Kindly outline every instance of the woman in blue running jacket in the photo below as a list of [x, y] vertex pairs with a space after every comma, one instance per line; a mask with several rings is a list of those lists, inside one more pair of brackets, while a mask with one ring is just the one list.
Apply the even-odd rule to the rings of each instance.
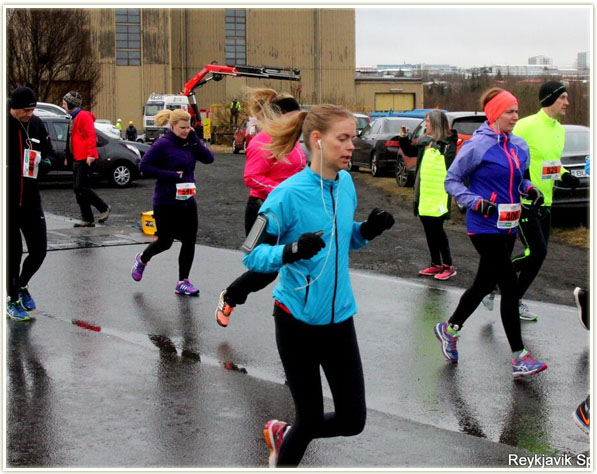
[[[258, 212], [267, 219], [265, 243], [257, 246], [242, 259], [250, 270], [265, 273], [279, 271], [280, 279], [273, 292], [277, 347], [295, 404], [296, 414], [292, 426], [277, 420], [269, 420], [263, 434], [270, 449], [269, 467], [298, 465], [310, 441], [314, 438], [357, 435], [364, 428], [366, 413], [363, 373], [353, 320], [357, 307], [349, 279], [349, 250], [359, 248], [394, 224], [393, 216], [375, 208], [365, 222], [354, 222], [357, 200], [352, 179], [345, 170], [354, 149], [352, 141], [356, 134], [356, 123], [350, 111], [333, 105], [318, 105], [309, 110], [265, 122], [263, 127], [272, 138], [269, 148], [275, 157], [283, 157], [291, 150], [302, 132], [311, 157], [310, 166], [286, 180], [270, 193]], [[334, 398], [335, 412], [324, 413], [320, 368], [324, 371]]]
[[541, 192], [523, 177], [529, 165], [528, 146], [524, 140], [511, 134], [518, 119], [518, 101], [512, 94], [500, 88], [493, 88], [486, 92], [481, 99], [483, 108], [488, 119], [463, 146], [447, 173], [445, 188], [459, 203], [467, 208], [467, 229], [469, 237], [480, 257], [478, 271], [472, 286], [465, 291], [449, 321], [437, 324], [435, 328], [436, 337], [440, 340], [444, 357], [455, 364], [458, 360], [457, 343], [458, 332], [486, 295], [492, 291], [497, 284], [501, 291], [500, 309], [502, 322], [512, 353], [512, 375], [516, 378], [534, 375], [546, 369], [546, 365], [531, 358], [522, 341], [518, 305], [517, 280], [511, 258], [521, 211], [521, 196], [532, 201], [534, 205], [540, 205], [543, 199]]

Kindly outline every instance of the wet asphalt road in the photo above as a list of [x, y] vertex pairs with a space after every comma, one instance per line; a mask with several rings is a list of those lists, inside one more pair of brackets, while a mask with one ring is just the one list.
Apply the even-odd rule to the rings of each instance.
[[[94, 229], [73, 229], [70, 219], [48, 214], [50, 249], [47, 259], [29, 286], [39, 306], [32, 324], [6, 322], [6, 467], [99, 468], [266, 467], [267, 451], [261, 435], [262, 426], [270, 417], [292, 421], [293, 406], [274, 344], [271, 287], [250, 297], [248, 303], [235, 311], [229, 328], [220, 328], [213, 319], [219, 291], [243, 271], [240, 252], [198, 245], [191, 280], [201, 288], [201, 298], [182, 298], [173, 294], [179, 245], [153, 259], [139, 284], [130, 279], [130, 269], [135, 255], [150, 239], [131, 226], [100, 225]], [[463, 290], [443, 287], [430, 280], [393, 278], [354, 270], [352, 279], [359, 307], [356, 323], [366, 380], [368, 419], [365, 431], [357, 437], [316, 440], [310, 445], [301, 467], [473, 468], [514, 467], [528, 456], [585, 467], [590, 441], [573, 423], [570, 414], [589, 391], [590, 353], [589, 334], [579, 325], [572, 297], [568, 306], [529, 301], [530, 308], [541, 315], [538, 323], [523, 323], [523, 339], [533, 355], [548, 364], [548, 370], [534, 379], [511, 381], [510, 354], [498, 313], [479, 308], [467, 323], [459, 343], [460, 363], [455, 367], [444, 362], [432, 327], [449, 316]], [[331, 407], [328, 388], [325, 406]]]

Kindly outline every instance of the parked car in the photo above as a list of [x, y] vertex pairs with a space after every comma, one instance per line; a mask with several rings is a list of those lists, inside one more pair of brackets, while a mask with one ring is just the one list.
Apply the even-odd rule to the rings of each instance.
[[55, 104], [42, 102], [37, 102], [36, 104], [36, 108], [35, 113], [39, 110], [41, 110], [55, 114], [61, 116], [68, 117], [68, 115], [66, 111], [61, 107]]
[[123, 140], [123, 143], [127, 145], [127, 146], [131, 146], [135, 148], [139, 151], [141, 159], [144, 155], [151, 146], [151, 144], [147, 144], [142, 142], [136, 141]]
[[241, 124], [234, 132], [233, 141], [232, 145], [233, 153], [238, 154], [241, 150], [245, 152], [247, 147], [254, 136], [259, 133], [259, 129], [257, 125], [257, 119], [254, 117], [247, 117]]
[[410, 129], [416, 128], [422, 120], [418, 118], [394, 117], [380, 117], [367, 125], [357, 137], [353, 141], [355, 147], [349, 164], [348, 169], [352, 171], [357, 171], [362, 166], [370, 169], [372, 176], [376, 177], [388, 172], [393, 172], [396, 165], [396, 161], [398, 146], [398, 136], [403, 125]]
[[565, 208], [588, 207], [590, 202], [590, 179], [585, 170], [585, 164], [590, 152], [591, 132], [589, 127], [578, 125], [568, 125], [563, 125], [565, 132], [565, 144], [561, 160], [563, 166], [580, 180], [580, 184], [573, 192], [569, 186], [560, 181], [554, 182], [554, 192], [553, 196], [552, 207], [557, 208]]
[[121, 139], [122, 137], [120, 130], [107, 119], [96, 119], [94, 124], [96, 129], [101, 131], [117, 139]]
[[[112, 137], [96, 129], [97, 141], [97, 146], [99, 157], [91, 166], [91, 176], [101, 180], [107, 180], [116, 187], [125, 187], [131, 185], [140, 175], [139, 171], [140, 153], [136, 143], [126, 141]], [[67, 118], [51, 113], [36, 112], [46, 126], [55, 152], [55, 156], [52, 162], [52, 170], [46, 175], [41, 176], [40, 180], [50, 180], [68, 176], [72, 177], [72, 163], [65, 164], [66, 139], [69, 122]]]
[[368, 115], [365, 114], [353, 113], [357, 123], [356, 128], [357, 135], [360, 135], [365, 127], [371, 123], [371, 120]]
[[[486, 119], [485, 114], [481, 112], [445, 112], [449, 122], [449, 126], [458, 132], [457, 150], [459, 151], [463, 143], [467, 140], [471, 138], [474, 132]], [[398, 148], [395, 171], [395, 176], [397, 184], [401, 187], [409, 187], [414, 184], [417, 161], [417, 156], [408, 156], [400, 149]], [[417, 143], [419, 139], [425, 135], [425, 128], [424, 121], [421, 121], [416, 128], [414, 128], [410, 134], [410, 138], [413, 144]]]

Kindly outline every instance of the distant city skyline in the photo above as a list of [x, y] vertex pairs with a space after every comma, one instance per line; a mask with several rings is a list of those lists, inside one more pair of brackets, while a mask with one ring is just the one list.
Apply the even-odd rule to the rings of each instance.
[[512, 5], [508, 7], [427, 5], [410, 7], [357, 8], [355, 14], [356, 66], [374, 66], [378, 64], [448, 64], [460, 67], [478, 67], [496, 65], [526, 65], [530, 57], [545, 56], [552, 59], [552, 65], [563, 68], [575, 66], [578, 53], [591, 51], [592, 37], [591, 24], [592, 6], [554, 6], [550, 5], [517, 7]]

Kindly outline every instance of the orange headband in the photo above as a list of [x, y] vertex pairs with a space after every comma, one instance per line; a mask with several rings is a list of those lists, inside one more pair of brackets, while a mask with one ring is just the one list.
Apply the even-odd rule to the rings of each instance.
[[513, 105], [519, 105], [516, 97], [509, 92], [504, 90], [495, 96], [485, 105], [484, 110], [490, 124], [495, 122], [506, 110]]

